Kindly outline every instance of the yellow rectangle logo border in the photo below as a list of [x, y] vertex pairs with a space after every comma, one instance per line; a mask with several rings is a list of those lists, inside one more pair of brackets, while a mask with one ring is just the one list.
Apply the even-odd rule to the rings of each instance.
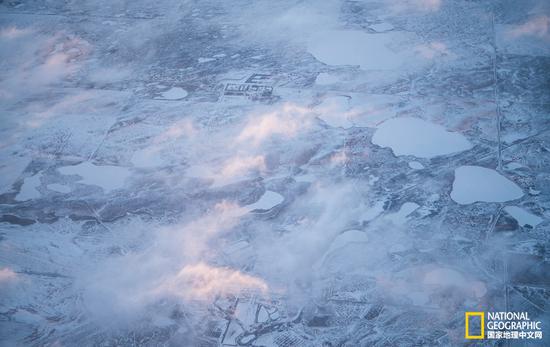
[[[465, 338], [468, 339], [484, 339], [484, 333], [485, 325], [484, 312], [465, 312]], [[481, 331], [480, 335], [469, 335], [469, 318], [472, 317], [476, 317], [474, 316], [479, 316], [481, 320]]]

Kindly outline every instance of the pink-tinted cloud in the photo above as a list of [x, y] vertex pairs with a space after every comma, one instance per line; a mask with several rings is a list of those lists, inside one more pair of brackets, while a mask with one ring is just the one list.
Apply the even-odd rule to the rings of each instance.
[[202, 262], [184, 266], [178, 273], [160, 286], [157, 290], [166, 293], [189, 300], [199, 300], [212, 299], [215, 295], [234, 294], [238, 294], [244, 291], [256, 291], [265, 294], [269, 288], [266, 282], [261, 279], [227, 267], [215, 267]]
[[417, 12], [431, 12], [438, 11], [442, 4], [443, 0], [386, 0], [389, 7], [394, 13]]
[[431, 42], [426, 44], [418, 45], [415, 49], [418, 54], [423, 57], [430, 60], [436, 58], [444, 56], [450, 56], [451, 54], [445, 43], [441, 42]]
[[225, 180], [229, 180], [233, 179], [237, 177], [243, 176], [252, 171], [263, 171], [266, 169], [264, 156], [260, 155], [255, 156], [236, 156], [228, 160], [224, 165], [220, 173], [221, 176], [220, 179]]
[[32, 32], [28, 29], [23, 29], [12, 26], [13, 27], [9, 27], [1, 29], [0, 30], [0, 38], [5, 39], [9, 39], [11, 40], [20, 38], [31, 33]]
[[544, 15], [535, 17], [520, 25], [510, 30], [508, 33], [511, 37], [516, 38], [526, 36], [532, 36], [548, 40], [550, 40], [550, 17]]
[[0, 269], [0, 285], [3, 284], [11, 283], [17, 280], [18, 277], [16, 273], [11, 269], [7, 267], [3, 267], [5, 268]]
[[210, 263], [219, 261], [222, 251], [216, 241], [230, 232], [247, 210], [232, 202], [222, 201], [211, 208], [202, 215], [183, 225], [156, 230], [150, 246], [145, 250], [129, 253], [123, 257], [106, 259], [104, 265], [90, 271], [83, 271], [81, 284], [83, 290], [86, 307], [100, 322], [110, 316], [112, 321], [127, 322], [148, 315], [148, 309], [153, 305], [164, 300], [186, 301], [191, 300], [207, 300], [218, 294], [238, 294], [242, 291], [252, 291], [267, 295], [269, 287], [262, 279], [227, 266], [217, 266]]
[[237, 138], [237, 142], [246, 142], [251, 141], [257, 145], [275, 135], [280, 135], [286, 137], [293, 137], [301, 130], [306, 128], [310, 125], [311, 115], [310, 109], [286, 102], [281, 108], [264, 114], [259, 115], [253, 115]]
[[77, 36], [60, 32], [51, 36], [25, 29], [11, 27], [0, 30], [0, 45], [4, 46], [0, 53], [0, 59], [10, 66], [10, 69], [0, 72], [0, 97], [8, 99], [28, 96], [43, 91], [45, 87], [56, 84], [73, 75], [82, 67], [83, 63], [93, 49], [88, 42]]

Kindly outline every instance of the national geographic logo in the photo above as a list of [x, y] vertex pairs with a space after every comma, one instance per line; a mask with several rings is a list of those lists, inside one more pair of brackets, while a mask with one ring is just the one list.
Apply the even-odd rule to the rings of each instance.
[[465, 339], [543, 339], [542, 326], [542, 321], [531, 320], [527, 312], [465, 312]]
[[[465, 315], [465, 338], [468, 339], [483, 339], [485, 335], [484, 333], [485, 323], [484, 325], [485, 317], [484, 312], [466, 312]], [[476, 335], [475, 331], [473, 334], [470, 330], [470, 321], [472, 317], [479, 317], [480, 321], [479, 325], [480, 327]]]

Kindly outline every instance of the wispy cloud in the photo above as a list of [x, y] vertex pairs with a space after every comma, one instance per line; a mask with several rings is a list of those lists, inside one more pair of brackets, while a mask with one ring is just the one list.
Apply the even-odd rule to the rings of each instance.
[[203, 300], [212, 299], [217, 295], [223, 295], [239, 293], [245, 291], [254, 291], [263, 294], [267, 294], [269, 287], [265, 281], [257, 277], [249, 275], [227, 267], [217, 267], [201, 262], [184, 266], [177, 274], [166, 281], [155, 290], [161, 295], [169, 294], [189, 300]]
[[246, 142], [251, 141], [254, 145], [258, 145], [264, 141], [276, 135], [280, 135], [284, 137], [293, 137], [301, 130], [305, 130], [310, 125], [312, 117], [311, 112], [308, 108], [300, 106], [291, 103], [287, 103], [282, 106], [270, 112], [263, 114], [250, 116], [249, 120], [237, 138], [237, 142]]
[[80, 273], [79, 282], [84, 294], [84, 301], [90, 313], [100, 322], [108, 315], [116, 323], [125, 324], [145, 317], [154, 311], [149, 312], [148, 307], [164, 300], [179, 300], [183, 302], [191, 300], [207, 300], [222, 294], [232, 294], [237, 295], [243, 291], [254, 291], [264, 295], [268, 295], [269, 285], [254, 274], [245, 273], [240, 270], [216, 264], [222, 251], [216, 241], [227, 234], [240, 222], [240, 218], [249, 211], [234, 203], [224, 201], [214, 205], [211, 209], [187, 223], [157, 230], [150, 241], [150, 246], [118, 258], [105, 259], [100, 266]]
[[3, 267], [5, 268], [0, 269], [0, 285], [4, 284], [11, 283], [17, 280], [18, 277], [16, 273], [11, 269], [7, 267]]
[[257, 156], [236, 156], [228, 160], [224, 165], [222, 169], [218, 178], [223, 181], [230, 181], [237, 177], [242, 177], [251, 171], [263, 171], [266, 169], [264, 156], [259, 155]]
[[550, 40], [550, 17], [545, 15], [541, 15], [533, 18], [524, 23], [513, 28], [508, 31], [508, 36], [515, 38], [527, 36], [532, 36], [540, 38], [547, 40]]
[[434, 12], [439, 10], [442, 6], [443, 0], [386, 0], [387, 5], [392, 12], [400, 14], [408, 12]]
[[4, 28], [0, 29], [0, 38], [4, 39], [8, 39], [11, 40], [20, 38], [31, 33], [31, 30], [23, 28], [18, 28], [14, 26]]
[[430, 60], [436, 58], [444, 56], [450, 57], [452, 54], [445, 43], [435, 41], [437, 42], [432, 42], [416, 46], [415, 49], [418, 54], [423, 57]]
[[[264, 176], [270, 169], [267, 158], [283, 144], [287, 144], [293, 141], [298, 141], [312, 130], [317, 113], [307, 107], [293, 103], [286, 103], [273, 106], [259, 106], [251, 108], [236, 122], [220, 129], [215, 130], [196, 127], [184, 130], [193, 134], [189, 143], [190, 151], [186, 152], [190, 166], [186, 171], [187, 177], [198, 177], [213, 181], [213, 188], [244, 180], [253, 177]], [[165, 132], [164, 137], [168, 136]]]
[[30, 95], [43, 91], [45, 87], [58, 83], [77, 72], [82, 66], [83, 62], [91, 52], [92, 47], [88, 42], [77, 36], [60, 32], [49, 36], [29, 29], [22, 29], [11, 27], [0, 30], [0, 44], [4, 47], [0, 52], [0, 58], [12, 68], [1, 71], [0, 97], [7, 99]]

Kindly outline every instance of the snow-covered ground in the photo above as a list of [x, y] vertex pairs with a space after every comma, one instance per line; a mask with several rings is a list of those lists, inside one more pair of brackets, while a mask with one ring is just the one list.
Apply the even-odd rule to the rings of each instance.
[[0, 346], [450, 346], [471, 345], [464, 338], [464, 311], [528, 311], [531, 319], [543, 320], [544, 345], [549, 345], [550, 245], [550, 7], [547, 1], [384, 0], [182, 1], [33, 0], [0, 2]]

